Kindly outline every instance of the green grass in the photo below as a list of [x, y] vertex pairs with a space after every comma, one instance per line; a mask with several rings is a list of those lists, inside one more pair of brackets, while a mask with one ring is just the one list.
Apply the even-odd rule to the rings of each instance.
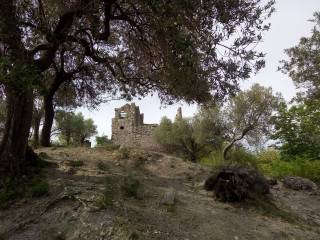
[[279, 179], [280, 179], [286, 176], [298, 176], [310, 179], [311, 180], [320, 183], [320, 161], [314, 160], [316, 161], [313, 161], [301, 158], [297, 158], [289, 161], [282, 160], [267, 162], [263, 162], [259, 163], [259, 169], [266, 175], [275, 177]]
[[257, 156], [245, 150], [240, 148], [241, 149], [237, 149], [230, 152], [229, 157], [226, 161], [225, 159], [224, 161], [222, 151], [215, 151], [211, 152], [208, 156], [204, 157], [200, 160], [200, 164], [210, 167], [215, 168], [222, 165], [229, 164], [233, 164], [246, 165], [251, 166], [257, 168], [258, 164], [258, 160]]

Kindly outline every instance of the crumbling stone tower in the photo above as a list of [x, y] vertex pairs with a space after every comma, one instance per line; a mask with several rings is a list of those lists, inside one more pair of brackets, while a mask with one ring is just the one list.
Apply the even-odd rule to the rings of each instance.
[[153, 136], [153, 131], [159, 124], [144, 124], [144, 115], [140, 113], [139, 107], [133, 103], [131, 104], [127, 104], [119, 108], [115, 108], [115, 116], [112, 120], [112, 140], [114, 144], [130, 147], [142, 148], [150, 150], [159, 151], [163, 148], [159, 145], [156, 141]]

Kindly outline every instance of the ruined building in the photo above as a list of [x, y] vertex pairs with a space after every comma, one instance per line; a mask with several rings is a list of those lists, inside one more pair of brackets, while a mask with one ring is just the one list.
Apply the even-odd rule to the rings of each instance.
[[[159, 124], [144, 124], [144, 114], [140, 112], [139, 107], [133, 103], [131, 104], [127, 104], [119, 108], [115, 108], [115, 116], [112, 120], [112, 140], [114, 144], [130, 147], [141, 148], [150, 150], [159, 151], [163, 150], [160, 144], [159, 145], [153, 136], [153, 131]], [[179, 106], [175, 120], [182, 119], [182, 112]]]
[[152, 133], [154, 129], [159, 125], [157, 124], [144, 124], [144, 115], [140, 112], [139, 107], [133, 103], [131, 104], [127, 104], [119, 108], [115, 108], [115, 116], [112, 120], [112, 140], [114, 144], [130, 147], [144, 148], [145, 149], [158, 151], [161, 150], [161, 146], [155, 140]]

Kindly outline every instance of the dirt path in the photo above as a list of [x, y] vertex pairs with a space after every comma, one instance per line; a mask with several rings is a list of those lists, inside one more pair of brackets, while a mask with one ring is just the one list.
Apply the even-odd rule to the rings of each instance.
[[[210, 194], [202, 190], [201, 183], [210, 174], [210, 170], [195, 164], [187, 163], [171, 156], [154, 154], [145, 161], [135, 160], [118, 160], [115, 153], [108, 151], [77, 148], [78, 149], [43, 149], [39, 151], [48, 153], [50, 161], [57, 163], [57, 167], [47, 168], [45, 174], [51, 187], [49, 196], [36, 199], [24, 199], [14, 204], [8, 209], [0, 210], [0, 235], [3, 239], [26, 240], [93, 239], [118, 240], [134, 239], [189, 240], [197, 239], [204, 240], [249, 240], [253, 239], [270, 240], [286, 239], [295, 240], [320, 240], [320, 196], [306, 192], [298, 192], [285, 189], [281, 184], [275, 187], [272, 191], [275, 206], [279, 207], [281, 211], [264, 209], [226, 204], [215, 201]], [[126, 197], [121, 188], [127, 176], [132, 176], [140, 182], [144, 190], [143, 199], [138, 199]], [[106, 185], [106, 180], [112, 188], [112, 205], [102, 209], [98, 204]], [[172, 190], [175, 192], [177, 201], [171, 208], [160, 203], [164, 193]], [[84, 166], [71, 167], [67, 164], [76, 160], [83, 160]], [[105, 165], [107, 169], [101, 170], [96, 167], [99, 162]]]

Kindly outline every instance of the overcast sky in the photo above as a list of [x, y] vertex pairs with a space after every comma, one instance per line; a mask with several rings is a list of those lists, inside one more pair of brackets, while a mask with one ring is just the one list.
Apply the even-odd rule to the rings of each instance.
[[[297, 44], [302, 36], [309, 36], [313, 25], [309, 20], [315, 11], [320, 11], [320, 0], [276, 0], [276, 10], [271, 19], [271, 28], [264, 36], [264, 41], [259, 45], [259, 49], [266, 53], [266, 67], [256, 75], [241, 83], [243, 89], [249, 88], [252, 84], [257, 82], [265, 86], [271, 86], [274, 90], [282, 93], [287, 100], [291, 99], [295, 94], [295, 88], [291, 80], [285, 75], [278, 71], [279, 61], [285, 58], [284, 49], [289, 48]], [[185, 104], [177, 104], [165, 107], [160, 105], [160, 100], [156, 97], [148, 97], [141, 100], [133, 101], [140, 107], [140, 111], [145, 115], [145, 123], [159, 123], [160, 119], [164, 116], [174, 119], [178, 107], [182, 106], [183, 117], [193, 116], [198, 107], [194, 105], [190, 106]], [[97, 126], [99, 135], [105, 134], [111, 137], [111, 120], [114, 116], [114, 108], [120, 107], [126, 103], [125, 101], [113, 101], [106, 104], [102, 104], [96, 111], [90, 111], [86, 109], [78, 109], [84, 114], [86, 118], [91, 117]]]

